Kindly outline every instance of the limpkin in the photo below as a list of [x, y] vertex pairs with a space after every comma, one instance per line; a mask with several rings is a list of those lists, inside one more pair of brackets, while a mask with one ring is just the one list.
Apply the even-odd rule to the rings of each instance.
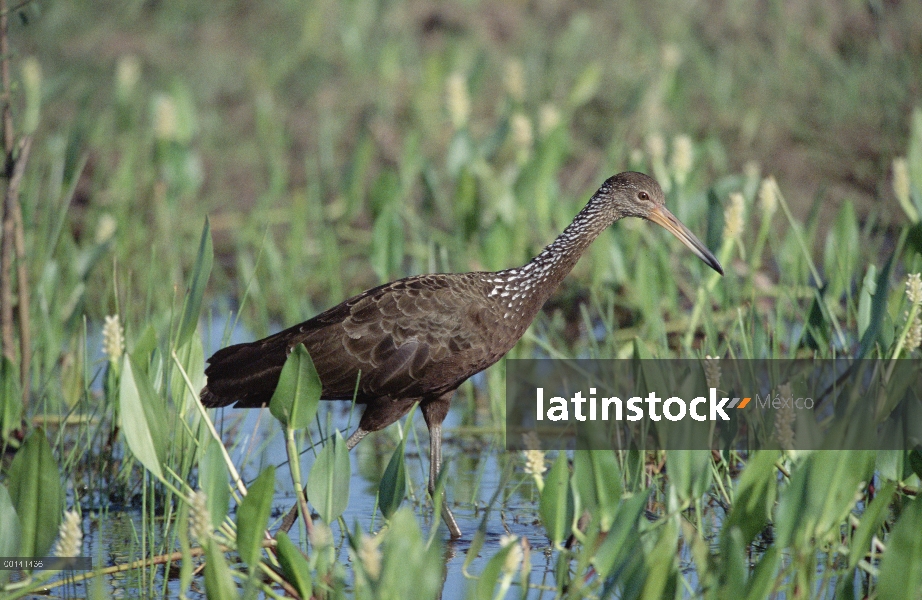
[[[637, 172], [624, 172], [607, 179], [562, 234], [526, 265], [502, 271], [417, 275], [372, 288], [302, 323], [261, 340], [227, 347], [213, 354], [206, 369], [207, 383], [200, 396], [205, 407], [235, 406], [244, 409], [268, 405], [288, 355], [297, 344], [304, 343], [321, 379], [323, 400], [351, 400], [366, 405], [359, 424], [346, 443], [350, 450], [366, 435], [394, 423], [418, 402], [430, 434], [429, 492], [433, 495], [441, 464], [441, 428], [455, 390], [467, 379], [495, 363], [517, 343], [551, 294], [595, 238], [611, 224], [625, 217], [639, 217], [655, 222], [675, 235], [712, 269], [724, 274], [716, 257], [665, 207], [663, 190], [653, 178]], [[443, 502], [443, 517], [453, 539], [462, 534], [447, 504]]]

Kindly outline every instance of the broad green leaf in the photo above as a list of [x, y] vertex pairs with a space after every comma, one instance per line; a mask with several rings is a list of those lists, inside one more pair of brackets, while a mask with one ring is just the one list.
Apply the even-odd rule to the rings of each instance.
[[308, 352], [303, 344], [299, 344], [290, 353], [282, 370], [278, 384], [272, 396], [269, 407], [272, 414], [285, 426], [296, 430], [307, 427], [316, 415], [322, 389], [321, 382]]
[[871, 311], [872, 301], [877, 289], [876, 274], [876, 265], [870, 264], [867, 269], [859, 295], [857, 322], [859, 338], [863, 337], [869, 326], [871, 321]]
[[638, 533], [638, 522], [647, 503], [649, 493], [640, 493], [626, 500], [622, 501], [616, 513], [612, 527], [596, 553], [593, 562], [600, 577], [605, 578], [611, 574], [621, 570], [630, 559], [639, 540]]
[[675, 598], [677, 567], [677, 558], [676, 549], [678, 541], [678, 533], [674, 520], [668, 520], [664, 526], [658, 529], [659, 537], [655, 545], [646, 556], [646, 580], [640, 597], [644, 600], [659, 600], [665, 598]]
[[237, 600], [240, 595], [224, 556], [216, 540], [210, 539], [206, 547], [205, 588], [206, 595], [209, 600]]
[[472, 539], [462, 567], [462, 572], [467, 572], [474, 560], [478, 558], [486, 540], [486, 533], [483, 524], [475, 533]]
[[199, 487], [206, 494], [208, 511], [211, 515], [212, 525], [216, 530], [221, 524], [228, 513], [230, 492], [229, 487], [229, 473], [219, 442], [213, 438], [209, 438], [206, 450], [199, 463]]
[[812, 454], [797, 467], [779, 500], [775, 516], [777, 543], [782, 547], [793, 545], [800, 548], [809, 548], [829, 534], [837, 532], [855, 504], [859, 483], [869, 480], [874, 464], [874, 453], [863, 451], [817, 451]]
[[[0, 483], [0, 556], [9, 557], [22, 556], [19, 552], [20, 547], [21, 533], [20, 521], [9, 493], [4, 485]], [[11, 574], [10, 570], [0, 570], [0, 587], [6, 582]]]
[[286, 579], [298, 592], [302, 598], [312, 598], [312, 582], [310, 564], [297, 546], [293, 543], [285, 532], [280, 531], [276, 534], [278, 559]]
[[540, 499], [539, 511], [549, 539], [556, 545], [562, 543], [570, 534], [574, 511], [574, 501], [570, 485], [569, 471], [566, 454], [561, 451], [547, 475]]
[[611, 527], [622, 493], [621, 474], [614, 452], [610, 450], [575, 450], [573, 459], [574, 465], [573, 481], [580, 500], [580, 509], [590, 511], [594, 519], [598, 519], [599, 526], [602, 531], [608, 531]]
[[126, 443], [134, 456], [158, 479], [163, 480], [161, 462], [165, 454], [166, 428], [162, 423], [162, 418], [165, 412], [162, 401], [153, 389], [146, 375], [132, 358], [126, 354], [123, 359], [119, 396], [119, 408], [120, 426], [125, 436]]
[[195, 332], [200, 315], [202, 300], [209, 277], [212, 269], [214, 257], [209, 221], [206, 217], [202, 232], [196, 263], [192, 273], [188, 294], [186, 298], [175, 344], [178, 347], [182, 347], [192, 336]]
[[722, 531], [729, 531], [731, 527], [738, 527], [742, 535], [743, 544], [748, 545], [762, 531], [769, 521], [777, 490], [777, 480], [775, 472], [775, 463], [780, 456], [780, 451], [761, 450], [751, 453], [748, 461], [739, 478], [732, 508]]
[[746, 558], [746, 547], [741, 530], [736, 527], [729, 527], [723, 526], [721, 538], [720, 569], [719, 579], [721, 583], [720, 597], [729, 598], [743, 598], [744, 594], [748, 570], [748, 562]]
[[899, 519], [894, 526], [887, 544], [887, 549], [882, 558], [878, 580], [878, 598], [884, 599], [897, 598], [919, 598], [922, 587], [922, 554], [922, 499], [916, 499], [907, 503]]
[[407, 507], [395, 512], [391, 518], [381, 548], [381, 573], [376, 588], [382, 592], [378, 597], [383, 598], [433, 600], [440, 597], [443, 584], [443, 550], [440, 544], [436, 543], [430, 545], [426, 543], [414, 512]]
[[702, 497], [711, 483], [712, 476], [711, 463], [711, 452], [707, 450], [670, 450], [667, 454], [667, 469], [670, 481], [678, 498], [682, 503], [684, 507]]
[[390, 519], [404, 499], [406, 491], [405, 453], [405, 437], [398, 445], [387, 466], [381, 480], [379, 487], [379, 506], [383, 515]]
[[237, 541], [238, 553], [243, 561], [249, 566], [251, 572], [255, 572], [262, 552], [262, 542], [270, 514], [275, 487], [275, 467], [271, 466], [265, 469], [249, 487], [246, 495], [240, 503], [237, 513]]
[[50, 445], [42, 428], [37, 428], [26, 439], [11, 463], [7, 482], [10, 497], [20, 523], [19, 556], [28, 557], [47, 556], [57, 535], [62, 516], [64, 496], [59, 470]]
[[135, 342], [131, 354], [135, 361], [142, 369], [144, 373], [148, 373], [148, 366], [151, 356], [157, 348], [157, 339], [156, 332], [152, 325], [148, 324], [142, 333]]
[[512, 543], [501, 549], [489, 559], [477, 582], [477, 592], [476, 597], [480, 599], [490, 599], [494, 598], [496, 587], [502, 576], [504, 564], [508, 555], [515, 548]]
[[351, 468], [348, 450], [340, 432], [336, 431], [323, 447], [312, 465], [307, 483], [308, 497], [324, 521], [329, 524], [336, 520], [344, 511], [348, 503], [349, 495], [349, 484], [351, 476]]
[[884, 319], [887, 313], [888, 293], [890, 281], [890, 274], [896, 255], [896, 249], [890, 256], [877, 277], [874, 294], [871, 299], [870, 310], [870, 315], [862, 337], [856, 359], [866, 358], [878, 342], [878, 337], [881, 333]]

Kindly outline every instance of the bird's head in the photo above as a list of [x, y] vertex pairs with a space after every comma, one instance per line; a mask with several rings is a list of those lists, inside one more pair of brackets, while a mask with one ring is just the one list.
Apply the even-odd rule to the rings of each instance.
[[597, 193], [596, 198], [604, 203], [607, 209], [611, 211], [614, 220], [626, 217], [639, 217], [658, 224], [665, 228], [685, 244], [693, 253], [714, 270], [723, 275], [723, 270], [718, 260], [700, 240], [665, 207], [665, 194], [656, 180], [644, 174], [636, 172], [624, 172], [607, 179]]

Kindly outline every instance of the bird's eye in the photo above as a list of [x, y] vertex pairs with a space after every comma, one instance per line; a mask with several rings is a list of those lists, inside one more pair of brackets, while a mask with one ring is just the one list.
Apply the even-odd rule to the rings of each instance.
[[649, 200], [649, 197], [647, 193], [648, 192], [642, 191], [638, 193], [638, 198], [641, 200]]

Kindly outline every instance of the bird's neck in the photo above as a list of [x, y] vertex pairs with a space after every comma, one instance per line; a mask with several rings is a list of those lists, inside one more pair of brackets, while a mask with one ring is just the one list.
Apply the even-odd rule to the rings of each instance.
[[550, 244], [538, 255], [525, 265], [497, 273], [504, 278], [507, 287], [529, 296], [537, 311], [556, 289], [591, 244], [612, 221], [591, 201], [574, 219], [572, 223]]

